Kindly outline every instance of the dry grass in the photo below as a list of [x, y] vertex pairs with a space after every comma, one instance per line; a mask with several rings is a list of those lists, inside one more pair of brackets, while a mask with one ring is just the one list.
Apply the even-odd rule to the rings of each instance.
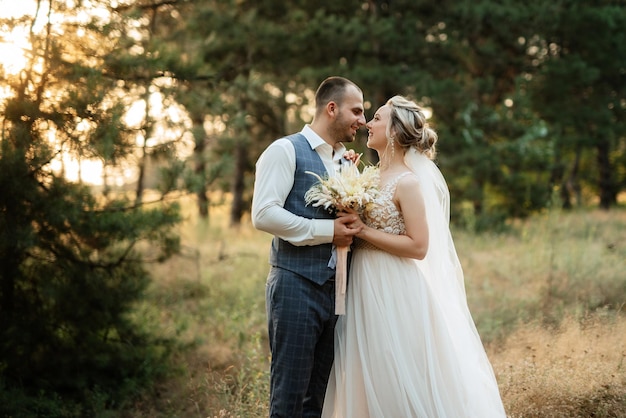
[[607, 317], [597, 316], [581, 323], [570, 319], [565, 320], [558, 329], [552, 330], [540, 325], [527, 325], [514, 332], [490, 357], [499, 382], [505, 406], [511, 417], [538, 418], [564, 417], [575, 418], [604, 417], [626, 417], [626, 319], [612, 314]]
[[[465, 272], [468, 300], [498, 379], [507, 411], [511, 418], [552, 418], [626, 417], [626, 318], [623, 307], [626, 300], [626, 211], [609, 212], [551, 213], [511, 225], [511, 231], [505, 234], [476, 236], [459, 231], [454, 236]], [[268, 358], [264, 305], [264, 286], [270, 237], [246, 223], [236, 231], [227, 227], [225, 209], [215, 209], [209, 223], [198, 222], [191, 214], [182, 229], [184, 250], [182, 255], [154, 268], [155, 281], [146, 303], [137, 309], [137, 317], [165, 336], [177, 338], [181, 346], [173, 357], [175, 372], [152, 391], [127, 408], [124, 417], [254, 418], [267, 416]]]
[[526, 221], [512, 223], [510, 232], [505, 234], [486, 234], [478, 236], [462, 233], [456, 235], [457, 247], [465, 273], [468, 300], [481, 334], [487, 342], [504, 337], [519, 324], [540, 320], [547, 325], [558, 325], [566, 314], [580, 317], [597, 310], [608, 308], [619, 311], [626, 301], [626, 211], [604, 212], [600, 211], [569, 213], [554, 211]]

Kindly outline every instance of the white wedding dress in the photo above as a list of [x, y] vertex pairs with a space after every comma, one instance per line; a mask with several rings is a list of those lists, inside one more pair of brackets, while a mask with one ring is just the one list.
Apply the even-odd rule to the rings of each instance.
[[[345, 315], [339, 317], [336, 329], [335, 360], [328, 385], [322, 418], [495, 418], [506, 417], [493, 372], [467, 307], [461, 270], [448, 226], [448, 189], [438, 169], [429, 159], [414, 152], [407, 162], [419, 179], [426, 206], [429, 229], [429, 249], [427, 257], [422, 261], [392, 255], [363, 241], [357, 243], [353, 254], [348, 285]], [[396, 234], [404, 233], [404, 222], [392, 200], [398, 178], [383, 188], [378, 205], [366, 214], [366, 221], [370, 226]]]

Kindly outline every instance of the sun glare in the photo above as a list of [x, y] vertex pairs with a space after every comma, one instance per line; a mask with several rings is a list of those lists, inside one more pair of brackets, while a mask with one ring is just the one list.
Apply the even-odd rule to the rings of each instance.
[[3, 67], [6, 74], [16, 74], [24, 68], [26, 64], [26, 58], [24, 50], [28, 45], [26, 41], [27, 34], [20, 31], [15, 30], [7, 35], [2, 36], [2, 42], [0, 42], [0, 63]]
[[[10, 76], [18, 74], [29, 65], [29, 31], [33, 30], [37, 33], [43, 29], [48, 18], [47, 12], [50, 2], [45, 0], [41, 1], [38, 13], [36, 0], [0, 0], [0, 19], [5, 19], [0, 24], [0, 67], [5, 75]], [[169, 103], [165, 106], [163, 94], [155, 90], [150, 96], [149, 110], [150, 114], [146, 115], [146, 106], [144, 100], [138, 100], [129, 106], [125, 120], [126, 124], [140, 130], [147, 117], [157, 121], [151, 136], [147, 141], [149, 146], [155, 146], [163, 142], [178, 142], [178, 156], [184, 158], [192, 153], [193, 141], [189, 141], [186, 132], [190, 127], [185, 110], [179, 105]], [[50, 169], [56, 173], [62, 173], [68, 180], [88, 183], [94, 185], [102, 185], [105, 176], [102, 161], [79, 159], [67, 152], [61, 152], [50, 164]], [[105, 21], [110, 18], [108, 10], [93, 4], [88, 0], [81, 0], [82, 11], [70, 18], [79, 26], [94, 17]], [[135, 181], [137, 176], [137, 167], [107, 167], [107, 182], [111, 181], [119, 186], [125, 183]], [[13, 94], [9, 85], [0, 81], [0, 101], [8, 99]], [[69, 18], [53, 13], [50, 17], [52, 25], [60, 24], [60, 19]], [[173, 81], [165, 78], [155, 83], [157, 87], [167, 86]], [[56, 143], [56, 132], [52, 128], [48, 134], [52, 143]], [[137, 139], [140, 146], [143, 142], [143, 135], [138, 133]], [[79, 28], [77, 33], [82, 37], [85, 31]], [[67, 0], [68, 7], [77, 0]], [[35, 23], [31, 20], [39, 13]]]
[[[25, 50], [29, 47], [28, 40], [28, 28], [25, 26], [17, 26], [13, 28], [8, 33], [6, 25], [0, 34], [0, 62], [6, 74], [15, 74], [22, 70], [26, 64], [26, 57]], [[17, 1], [13, 0], [0, 0], [0, 18], [19, 18], [28, 15], [33, 15], [36, 10], [36, 6], [34, 2], [30, 0]]]

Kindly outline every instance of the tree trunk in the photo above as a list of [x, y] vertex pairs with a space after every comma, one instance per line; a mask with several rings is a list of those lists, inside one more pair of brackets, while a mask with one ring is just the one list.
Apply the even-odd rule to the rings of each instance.
[[198, 207], [198, 213], [199, 217], [205, 220], [209, 218], [209, 210], [210, 200], [208, 197], [206, 189], [206, 185], [204, 182], [200, 190], [198, 190], [196, 194]]
[[136, 206], [140, 206], [142, 202], [144, 189], [144, 181], [146, 166], [146, 140], [144, 137], [144, 143], [141, 149], [141, 154], [138, 165], [138, 170], [139, 170], [136, 188], [136, 195], [135, 202]]
[[2, 292], [0, 302], [0, 322], [4, 326], [1, 328], [5, 328], [6, 324], [10, 323], [13, 317], [14, 303], [15, 279], [19, 274], [19, 263], [20, 257], [16, 250], [9, 248], [5, 255], [7, 257], [3, 263], [1, 276], [1, 286]]
[[141, 155], [139, 159], [138, 166], [139, 171], [136, 189], [136, 205], [140, 206], [143, 200], [143, 195], [145, 187], [145, 175], [147, 164], [147, 160], [149, 156], [148, 146], [147, 143], [153, 132], [153, 122], [150, 115], [150, 83], [148, 83], [145, 88], [145, 93], [144, 97], [145, 105], [145, 117], [142, 131], [144, 135], [141, 150]]
[[245, 173], [247, 165], [247, 148], [245, 144], [241, 142], [238, 142], [235, 149], [235, 165], [232, 186], [232, 190], [233, 201], [231, 207], [231, 215], [230, 222], [231, 226], [236, 226], [240, 225], [242, 216], [245, 210], [245, 206], [243, 197], [245, 189]]
[[206, 159], [205, 154], [207, 146], [207, 138], [203, 122], [204, 122], [203, 115], [194, 115], [193, 120], [194, 146], [194, 174], [201, 179], [200, 183], [196, 192], [198, 208], [198, 214], [200, 218], [205, 220], [209, 218], [209, 208], [210, 200], [207, 193], [207, 188]]
[[609, 141], [605, 139], [600, 139], [597, 143], [598, 182], [600, 202], [600, 208], [607, 210], [617, 203], [616, 188], [613, 180], [611, 164], [609, 155], [610, 149]]
[[567, 186], [576, 199], [576, 204], [579, 208], [582, 204], [582, 193], [580, 183], [578, 177], [580, 165], [581, 154], [581, 150], [579, 147], [576, 152], [573, 166], [567, 181]]

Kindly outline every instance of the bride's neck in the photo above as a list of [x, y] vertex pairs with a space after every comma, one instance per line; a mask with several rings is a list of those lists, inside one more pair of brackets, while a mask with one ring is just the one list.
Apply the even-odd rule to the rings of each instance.
[[392, 173], [398, 171], [403, 171], [408, 168], [404, 163], [404, 159], [402, 155], [396, 156], [392, 158], [385, 158], [385, 155], [383, 155], [380, 160], [379, 167], [381, 175], [388, 173]]

